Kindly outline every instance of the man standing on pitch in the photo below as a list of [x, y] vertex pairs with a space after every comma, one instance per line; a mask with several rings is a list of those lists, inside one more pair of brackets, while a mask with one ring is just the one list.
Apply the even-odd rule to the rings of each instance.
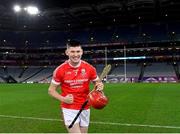
[[[86, 105], [84, 109], [74, 124], [72, 128], [68, 128], [68, 127], [71, 123], [81, 108], [82, 104], [85, 102], [90, 91], [89, 87], [91, 80], [95, 86], [97, 90], [103, 90], [103, 84], [100, 80], [94, 67], [88, 63], [82, 60], [81, 59], [83, 52], [82, 48], [81, 47], [80, 42], [76, 41], [71, 41], [67, 44], [67, 48], [65, 52], [69, 59], [56, 68], [53, 74], [52, 80], [48, 91], [50, 95], [60, 101], [61, 101], [61, 107], [63, 115], [64, 122], [67, 129], [69, 133], [87, 133], [88, 131], [89, 122], [90, 118], [90, 112], [89, 105]], [[58, 93], [57, 90], [60, 85], [61, 89], [61, 94]]]

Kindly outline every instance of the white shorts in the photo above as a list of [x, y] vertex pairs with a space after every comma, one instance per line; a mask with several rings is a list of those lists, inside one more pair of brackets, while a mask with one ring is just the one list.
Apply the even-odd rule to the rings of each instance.
[[[74, 110], [70, 109], [62, 108], [62, 111], [65, 125], [68, 126], [70, 125], [79, 111], [80, 110]], [[79, 125], [83, 127], [87, 127], [89, 126], [90, 114], [90, 109], [86, 109], [88, 110], [83, 110], [77, 119], [75, 123], [79, 123]]]

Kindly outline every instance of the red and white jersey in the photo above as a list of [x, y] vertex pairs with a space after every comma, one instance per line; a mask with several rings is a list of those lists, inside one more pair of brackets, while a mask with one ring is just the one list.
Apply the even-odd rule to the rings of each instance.
[[[93, 66], [86, 62], [82, 60], [81, 60], [79, 65], [77, 67], [73, 67], [69, 62], [70, 61], [66, 61], [62, 64], [56, 68], [53, 74], [52, 83], [58, 85], [62, 86], [61, 87], [62, 92], [61, 93], [62, 96], [66, 96], [68, 94], [72, 94], [74, 98], [74, 100], [73, 104], [67, 104], [62, 102], [61, 105], [62, 107], [70, 109], [75, 109], [79, 110], [81, 107], [81, 106], [85, 101], [90, 90], [89, 87], [90, 82], [92, 81], [96, 81], [98, 78], [96, 70]], [[89, 106], [88, 104], [85, 108], [85, 109], [89, 108]]]

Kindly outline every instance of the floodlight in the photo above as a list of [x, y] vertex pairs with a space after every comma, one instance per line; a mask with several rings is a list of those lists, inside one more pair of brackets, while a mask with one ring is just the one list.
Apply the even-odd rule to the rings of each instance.
[[33, 6], [28, 6], [27, 8], [26, 6], [26, 11], [31, 15], [35, 15], [39, 13], [39, 9], [37, 7]]
[[21, 10], [21, 9], [20, 5], [15, 5], [13, 9], [14, 9], [15, 12], [20, 12]]

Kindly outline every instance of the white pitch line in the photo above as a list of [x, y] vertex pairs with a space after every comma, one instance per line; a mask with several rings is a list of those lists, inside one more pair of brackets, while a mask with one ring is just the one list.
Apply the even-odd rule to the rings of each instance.
[[61, 121], [61, 122], [64, 120], [58, 119], [45, 118], [31, 117], [27, 117], [19, 116], [5, 115], [0, 115], [0, 117], [8, 118], [21, 119], [25, 119], [36, 120], [49, 121]]
[[[91, 121], [92, 124], [108, 125], [121, 126], [126, 126], [141, 127], [146, 127], [157, 128], [161, 128], [176, 129], [180, 129], [180, 126], [166, 126], [156, 125], [140, 124], [135, 124], [121, 123], [105, 122], [97, 122]], [[0, 117], [4, 118], [8, 118], [21, 119], [37, 120], [48, 121], [56, 121], [61, 122], [64, 120], [58, 119], [45, 118], [31, 117], [16, 116], [10, 115], [0, 115]]]
[[180, 129], [180, 126], [167, 126], [155, 125], [141, 124], [135, 124], [121, 123], [106, 122], [92, 122], [90, 123], [105, 125], [112, 125], [123, 126], [127, 126], [142, 127], [146, 127], [157, 128], [161, 128], [176, 129]]

